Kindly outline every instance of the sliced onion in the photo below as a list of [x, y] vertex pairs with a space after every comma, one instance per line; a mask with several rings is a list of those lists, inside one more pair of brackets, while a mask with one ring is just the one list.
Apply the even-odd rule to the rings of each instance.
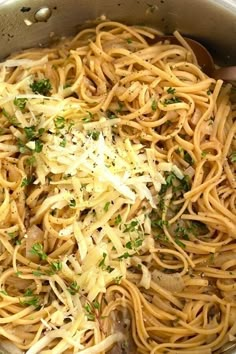
[[167, 274], [164, 273], [157, 270], [154, 270], [152, 273], [152, 277], [155, 282], [161, 287], [171, 292], [179, 292], [183, 290], [185, 285], [183, 279], [179, 273]]
[[23, 351], [22, 351], [18, 348], [12, 343], [9, 341], [5, 340], [1, 340], [0, 346], [0, 350], [3, 351], [4, 354], [13, 354], [11, 353], [18, 354], [23, 354]]
[[191, 180], [192, 178], [195, 174], [195, 170], [192, 166], [188, 166], [188, 167], [184, 172], [184, 174], [190, 177]]
[[198, 108], [196, 108], [193, 115], [192, 114], [191, 122], [195, 125], [197, 124], [202, 115], [202, 113], [200, 109]]
[[27, 230], [26, 247], [26, 258], [32, 260], [30, 261], [36, 262], [39, 260], [38, 256], [31, 253], [32, 246], [36, 243], [43, 243], [43, 237], [44, 233], [43, 232], [38, 226], [34, 225]]
[[235, 259], [236, 255], [236, 252], [226, 252], [223, 254], [221, 254], [217, 256], [216, 254], [214, 258], [212, 261], [212, 265], [219, 267], [220, 267], [226, 262], [230, 260]]

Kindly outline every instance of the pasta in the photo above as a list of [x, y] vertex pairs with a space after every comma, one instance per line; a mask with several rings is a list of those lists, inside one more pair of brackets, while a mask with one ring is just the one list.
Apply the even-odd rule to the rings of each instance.
[[179, 33], [175, 32], [179, 45], [163, 42], [158, 31], [147, 27], [129, 26], [120, 23], [105, 21], [49, 48], [32, 49], [16, 54], [0, 64], [0, 224], [0, 336], [3, 349], [16, 353], [38, 354], [83, 353], [130, 353], [211, 354], [236, 337], [236, 183], [235, 177], [236, 157], [236, 106], [232, 99], [232, 86], [210, 78], [199, 67], [195, 55]]

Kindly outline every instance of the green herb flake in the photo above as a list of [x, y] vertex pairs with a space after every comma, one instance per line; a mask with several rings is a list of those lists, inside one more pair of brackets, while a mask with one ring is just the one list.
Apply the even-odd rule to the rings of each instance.
[[46, 260], [47, 259], [47, 255], [44, 251], [43, 246], [41, 243], [35, 243], [32, 247], [30, 251], [31, 254], [36, 255], [42, 260]]
[[176, 244], [182, 248], [185, 248], [186, 246], [180, 239], [179, 241], [179, 237], [178, 239], [176, 236], [174, 240]]
[[76, 207], [76, 200], [75, 199], [71, 199], [69, 203], [69, 207], [73, 208]]
[[67, 289], [71, 295], [75, 295], [79, 292], [80, 288], [80, 287], [77, 283], [76, 281], [73, 281], [69, 286]]
[[206, 151], [202, 151], [201, 156], [203, 158], [205, 158], [207, 154], [207, 152]]
[[86, 316], [88, 319], [89, 320], [93, 321], [95, 320], [95, 316], [92, 309], [90, 304], [86, 304], [84, 307], [84, 308], [86, 312]]
[[109, 109], [106, 113], [106, 114], [109, 120], [110, 119], [116, 119], [117, 117], [118, 116], [111, 111]]
[[91, 122], [93, 118], [93, 114], [91, 112], [87, 111], [88, 115], [86, 117], [82, 118], [82, 121], [86, 123]]
[[118, 214], [115, 219], [114, 223], [115, 225], [119, 225], [122, 221], [121, 215], [119, 214]]
[[88, 131], [88, 136], [92, 138], [93, 140], [97, 141], [99, 138], [100, 132], [98, 131]]
[[35, 296], [30, 299], [26, 300], [20, 303], [23, 305], [26, 306], [32, 306], [38, 309], [39, 307], [40, 309], [40, 302], [39, 297]]
[[116, 112], [119, 113], [123, 110], [124, 106], [124, 104], [122, 102], [118, 101], [118, 109], [116, 109]]
[[165, 99], [163, 103], [164, 107], [165, 106], [172, 104], [180, 103], [183, 101], [178, 97], [174, 97], [170, 99]]
[[4, 295], [8, 295], [8, 294], [5, 290], [1, 290], [0, 293]]
[[28, 100], [27, 98], [16, 98], [15, 96], [14, 102], [13, 100], [14, 105], [22, 111], [25, 109], [26, 104]]
[[158, 105], [156, 100], [153, 100], [151, 106], [152, 110], [155, 111], [157, 110]]
[[68, 82], [66, 82], [63, 87], [63, 89], [65, 89], [72, 86], [72, 84]]
[[100, 309], [100, 305], [98, 301], [96, 300], [93, 301], [93, 306], [96, 307], [94, 308], [99, 310]]
[[184, 154], [184, 159], [188, 164], [192, 166], [194, 163], [194, 161], [189, 153], [185, 151]]
[[46, 96], [49, 94], [52, 88], [51, 84], [49, 79], [44, 79], [40, 80], [34, 80], [32, 84], [30, 84], [30, 87], [34, 93], [39, 94]]
[[64, 148], [66, 147], [66, 141], [67, 143], [66, 138], [67, 137], [63, 137], [59, 145]]
[[62, 269], [62, 262], [60, 261], [55, 261], [51, 263], [50, 264], [51, 270], [55, 273], [61, 271]]
[[234, 163], [236, 162], [236, 151], [233, 151], [230, 156], [230, 160], [233, 164]]
[[170, 94], [175, 94], [176, 90], [175, 88], [170, 87], [167, 89], [167, 93]]
[[35, 156], [30, 156], [30, 157], [26, 159], [26, 164], [30, 166], [34, 165], [36, 163], [36, 159]]
[[119, 260], [126, 259], [130, 257], [132, 257], [132, 255], [127, 252], [124, 253], [124, 254], [118, 257]]
[[21, 125], [21, 124], [14, 115], [12, 117], [3, 107], [2, 110], [2, 114], [6, 117], [10, 124], [16, 127], [22, 126]]
[[125, 224], [124, 227], [125, 225], [124, 233], [129, 232], [134, 232], [137, 226], [138, 226], [138, 221], [136, 220], [132, 220], [130, 224]]
[[59, 130], [64, 128], [65, 126], [65, 118], [60, 116], [56, 117], [58, 118], [55, 118], [54, 122], [56, 129], [60, 129]]
[[107, 212], [109, 208], [110, 204], [109, 200], [108, 202], [105, 203], [104, 207], [104, 211]]
[[29, 296], [32, 296], [33, 294], [33, 293], [32, 289], [26, 289], [26, 290], [23, 296], [25, 297]]
[[34, 182], [35, 178], [36, 177], [32, 176], [28, 178], [27, 177], [23, 178], [21, 185], [21, 187], [29, 186], [30, 185]]
[[121, 275], [122, 276], [117, 276], [114, 280], [116, 284], [120, 284], [122, 280], [123, 276]]
[[8, 232], [7, 235], [12, 239], [18, 236], [18, 233], [16, 232]]
[[164, 225], [166, 226], [170, 225], [169, 224], [167, 220], [158, 219], [160, 220], [155, 220], [151, 221], [151, 225], [154, 227], [158, 227], [162, 229], [163, 229]]
[[107, 255], [108, 254], [104, 252], [103, 254], [103, 258], [102, 259], [99, 263], [98, 266], [102, 269], [104, 270], [105, 268], [105, 262]]
[[37, 277], [39, 277], [43, 275], [44, 275], [44, 273], [38, 270], [36, 271], [32, 271], [32, 274]]
[[127, 40], [126, 40], [128, 44], [131, 44], [132, 43], [132, 39], [131, 38], [127, 38]]
[[35, 137], [36, 133], [36, 127], [34, 126], [30, 126], [32, 127], [25, 127], [24, 130], [26, 137], [28, 140], [31, 140]]
[[41, 152], [43, 148], [43, 144], [41, 140], [40, 139], [36, 139], [38, 140], [35, 140], [35, 149], [33, 150], [37, 153], [40, 153]]

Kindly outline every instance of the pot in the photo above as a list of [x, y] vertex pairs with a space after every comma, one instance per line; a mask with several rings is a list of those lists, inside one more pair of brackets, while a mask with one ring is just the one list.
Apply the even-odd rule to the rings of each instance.
[[159, 29], [168, 34], [177, 29], [183, 34], [197, 39], [205, 45], [210, 51], [217, 62], [224, 65], [235, 65], [236, 59], [235, 39], [236, 35], [236, 0], [230, 0], [141, 0], [99, 0], [95, 1], [79, 0], [39, 0], [35, 1], [29, 0], [0, 0], [0, 59], [15, 51], [39, 45], [43, 46], [48, 44], [49, 39], [55, 39], [62, 36], [74, 35], [81, 27], [88, 26], [90, 22], [103, 16], [113, 20], [126, 22], [130, 24], [145, 24]]
[[[235, 46], [236, 30], [236, 0], [136, 0], [99, 0], [95, 1], [81, 0], [39, 0], [35, 1], [29, 0], [0, 0], [0, 60], [14, 52], [35, 46], [46, 46], [51, 42], [63, 36], [69, 36], [75, 34], [79, 29], [90, 26], [91, 22], [95, 22], [104, 17], [130, 24], [148, 25], [152, 27], [156, 27], [167, 34], [171, 34], [176, 29], [186, 36], [196, 39], [206, 46], [219, 65], [236, 65], [236, 50]], [[219, 354], [236, 354], [235, 344], [231, 344]]]

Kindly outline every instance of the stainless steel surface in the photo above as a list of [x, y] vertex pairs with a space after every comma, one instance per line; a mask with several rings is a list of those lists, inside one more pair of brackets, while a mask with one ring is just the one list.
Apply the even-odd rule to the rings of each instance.
[[[0, 57], [4, 58], [12, 52], [18, 50], [46, 43], [53, 32], [58, 36], [74, 34], [80, 25], [90, 20], [93, 20], [104, 14], [109, 18], [134, 24], [146, 24], [158, 27], [166, 33], [171, 33], [174, 29], [178, 29], [184, 34], [202, 41], [209, 49], [212, 54], [228, 65], [233, 65], [236, 61], [236, 52], [234, 44], [236, 36], [236, 0], [92, 0], [16, 0], [0, 0]], [[35, 19], [35, 15], [41, 8], [46, 6], [53, 12], [47, 22], [39, 22]]]
[[[101, 16], [105, 16], [110, 19], [131, 24], [146, 24], [157, 28], [170, 35], [176, 28], [183, 34], [197, 39], [208, 48], [212, 55], [220, 62], [226, 65], [236, 65], [236, 49], [235, 45], [236, 33], [236, 0], [92, 0], [0, 0], [0, 58], [3, 59], [13, 52], [34, 46], [47, 44], [53, 34], [57, 37], [75, 34], [81, 26], [87, 25]], [[236, 354], [236, 348], [228, 343], [225, 349], [215, 353]]]
[[35, 20], [39, 22], [46, 22], [51, 17], [52, 11], [49, 7], [43, 7], [36, 11], [36, 12], [34, 16]]

